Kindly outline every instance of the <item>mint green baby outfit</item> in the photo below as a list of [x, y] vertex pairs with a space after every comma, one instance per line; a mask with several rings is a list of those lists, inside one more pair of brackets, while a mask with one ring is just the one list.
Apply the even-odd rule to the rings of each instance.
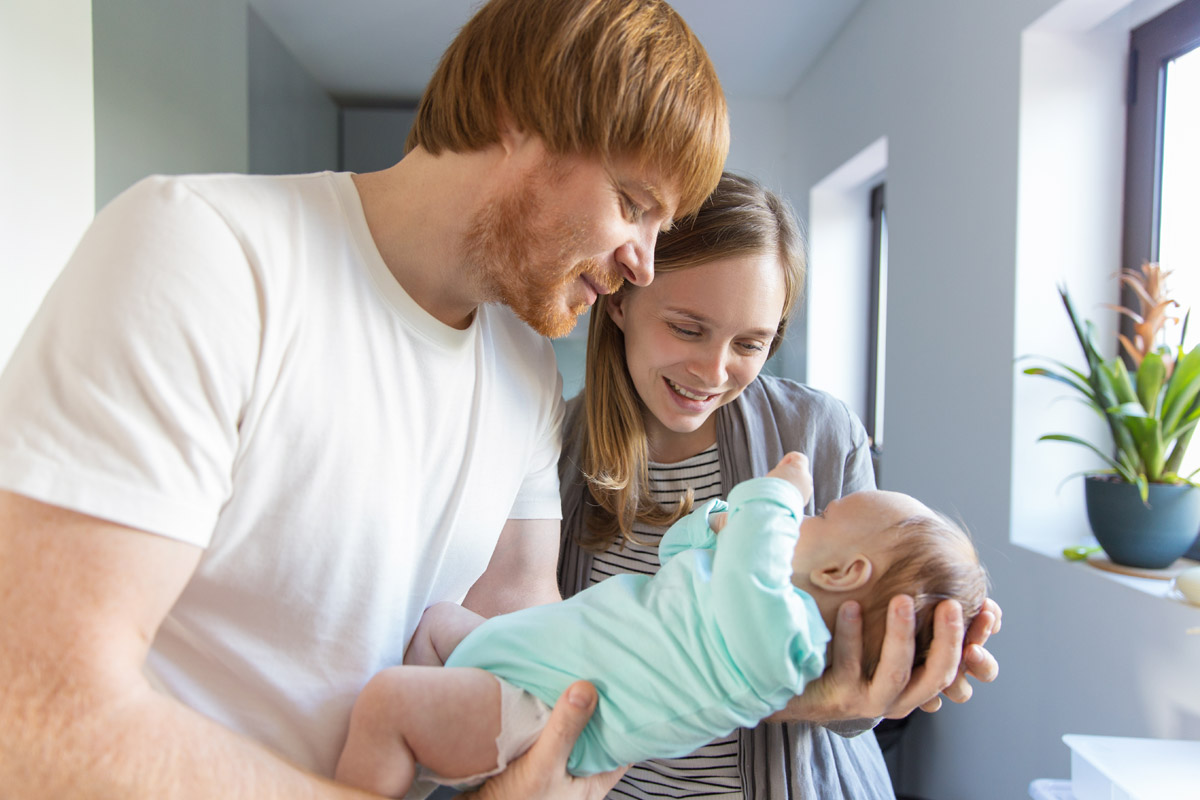
[[[481, 667], [553, 705], [570, 683], [583, 678], [592, 682], [600, 693], [597, 710], [575, 746], [567, 766], [573, 775], [590, 775], [649, 758], [682, 756], [739, 727], [750, 727], [781, 708], [824, 670], [825, 646], [831, 637], [811, 596], [791, 585], [792, 559], [805, 501], [794, 485], [777, 478], [756, 478], [735, 486], [726, 502], [713, 499], [671, 527], [660, 541], [661, 570], [655, 575], [616, 575], [560, 603], [538, 606], [490, 619], [465, 638], [446, 662], [447, 667]], [[709, 529], [708, 514], [729, 510], [727, 525], [718, 537]]]

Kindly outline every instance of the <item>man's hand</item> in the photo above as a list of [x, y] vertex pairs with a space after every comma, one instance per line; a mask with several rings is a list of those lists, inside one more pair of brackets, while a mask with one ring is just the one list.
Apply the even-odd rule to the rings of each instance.
[[491, 800], [601, 800], [622, 777], [626, 768], [585, 778], [575, 778], [566, 772], [567, 760], [577, 739], [595, 710], [597, 697], [594, 687], [585, 681], [579, 681], [568, 687], [556, 704], [545, 728], [530, 750], [513, 762], [505, 772], [491, 779], [476, 791], [462, 796]]
[[[964, 643], [963, 654], [956, 678], [942, 693], [954, 703], [963, 703], [970, 699], [973, 693], [973, 688], [967, 679], [968, 675], [984, 682], [992, 682], [999, 674], [999, 664], [984, 646], [987, 640], [1001, 629], [1002, 610], [994, 600], [986, 598], [982, 609], [968, 630]], [[941, 704], [941, 697], [935, 697], [919, 707], [928, 712], [937, 711]]]
[[891, 600], [879, 664], [871, 682], [861, 679], [862, 643], [861, 609], [854, 600], [841, 605], [834, 635], [830, 665], [819, 679], [807, 685], [803, 694], [770, 719], [774, 721], [830, 722], [843, 720], [905, 717], [918, 707], [933, 712], [941, 706], [940, 692], [955, 702], [966, 702], [972, 693], [967, 674], [989, 683], [998, 675], [998, 663], [983, 646], [991, 634], [999, 630], [1001, 611], [990, 598], [964, 638], [962, 611], [956, 600], [943, 601], [934, 612], [934, 637], [925, 664], [913, 670], [915, 622], [911, 597], [900, 595]]

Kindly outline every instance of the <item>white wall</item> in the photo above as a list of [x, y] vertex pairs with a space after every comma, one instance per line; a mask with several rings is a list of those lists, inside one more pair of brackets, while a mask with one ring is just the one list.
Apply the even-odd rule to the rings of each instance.
[[[788, 194], [806, 212], [811, 187], [875, 139], [887, 137], [890, 256], [886, 428], [882, 473], [887, 487], [906, 491], [967, 520], [992, 575], [995, 595], [1005, 610], [1005, 627], [991, 647], [1003, 662], [999, 682], [980, 689], [969, 704], [917, 717], [904, 739], [902, 789], [929, 800], [996, 800], [1026, 797], [1030, 779], [1067, 776], [1070, 767], [1063, 732], [1200, 738], [1200, 637], [1184, 635], [1185, 628], [1200, 624], [1200, 612], [1111, 582], [1086, 565], [1070, 565], [1011, 544], [1010, 534], [1034, 539], [1058, 525], [1026, 513], [1022, 475], [1043, 452], [1023, 445], [1043, 408], [1018, 390], [1013, 362], [1020, 346], [1045, 340], [1024, 331], [1032, 315], [1051, 327], [1060, 323], [1055, 297], [1028, 315], [1017, 264], [1041, 256], [1039, 282], [1052, 285], [1061, 260], [1018, 234], [1019, 181], [1031, 176], [1021, 168], [1020, 154], [1048, 145], [1022, 138], [1037, 131], [1022, 125], [1021, 70], [1035, 65], [1037, 52], [1022, 58], [1022, 32], [1054, 5], [1053, 0], [965, 3], [960, 0], [868, 0], [789, 98]], [[1109, 216], [1112, 206], [1087, 195], [1089, 186], [1042, 211], [1068, 220]], [[1110, 269], [1104, 257], [1117, 243], [1111, 231], [1087, 251], [1101, 274]], [[1099, 161], [1096, 182], [1112, 184], [1112, 163]], [[1102, 138], [1087, 145], [1102, 160], [1114, 149]], [[1081, 6], [1118, 8], [1112, 0], [1091, 0]]]
[[38, 304], [92, 216], [94, 199], [94, 170], [91, 0], [63, 0], [55, 3], [0, 3], [0, 152], [5, 154], [0, 163], [0, 368], [5, 363]]

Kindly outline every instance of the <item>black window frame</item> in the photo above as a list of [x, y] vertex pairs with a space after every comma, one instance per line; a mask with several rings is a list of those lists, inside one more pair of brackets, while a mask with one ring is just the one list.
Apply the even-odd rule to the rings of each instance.
[[1130, 41], [1125, 178], [1123, 266], [1136, 270], [1143, 262], [1158, 260], [1161, 201], [1164, 104], [1166, 86], [1165, 67], [1169, 61], [1200, 46], [1200, 0], [1185, 0], [1131, 31]]
[[866, 399], [864, 425], [871, 443], [872, 452], [877, 460], [882, 448], [882, 440], [880, 420], [882, 413], [879, 388], [880, 346], [884, 331], [880, 325], [880, 313], [885, 291], [882, 260], [887, 233], [886, 200], [886, 183], [882, 182], [871, 188], [869, 202], [870, 206], [871, 232], [869, 276], [870, 280], [867, 327], [868, 350], [867, 354]]
[[[1166, 88], [1166, 66], [1172, 60], [1200, 47], [1200, 0], [1184, 0], [1131, 31], [1129, 58], [1122, 264], [1127, 269], [1137, 269], [1146, 261], [1156, 262], [1159, 258], [1163, 146]], [[1132, 307], [1136, 301], [1130, 289], [1122, 287], [1122, 303]], [[1200, 561], [1200, 537], [1185, 555]], [[1132, 336], [1132, 322], [1123, 316], [1119, 327], [1126, 336]]]

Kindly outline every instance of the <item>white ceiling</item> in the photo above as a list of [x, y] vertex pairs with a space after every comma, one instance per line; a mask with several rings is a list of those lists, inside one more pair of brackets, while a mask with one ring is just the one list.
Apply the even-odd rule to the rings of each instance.
[[[482, 0], [250, 0], [250, 5], [327, 91], [339, 99], [409, 100], [418, 98], [442, 51]], [[863, 0], [675, 0], [672, 4], [694, 30], [714, 62], [726, 93], [733, 96], [785, 97], [811, 63], [840, 30]]]

